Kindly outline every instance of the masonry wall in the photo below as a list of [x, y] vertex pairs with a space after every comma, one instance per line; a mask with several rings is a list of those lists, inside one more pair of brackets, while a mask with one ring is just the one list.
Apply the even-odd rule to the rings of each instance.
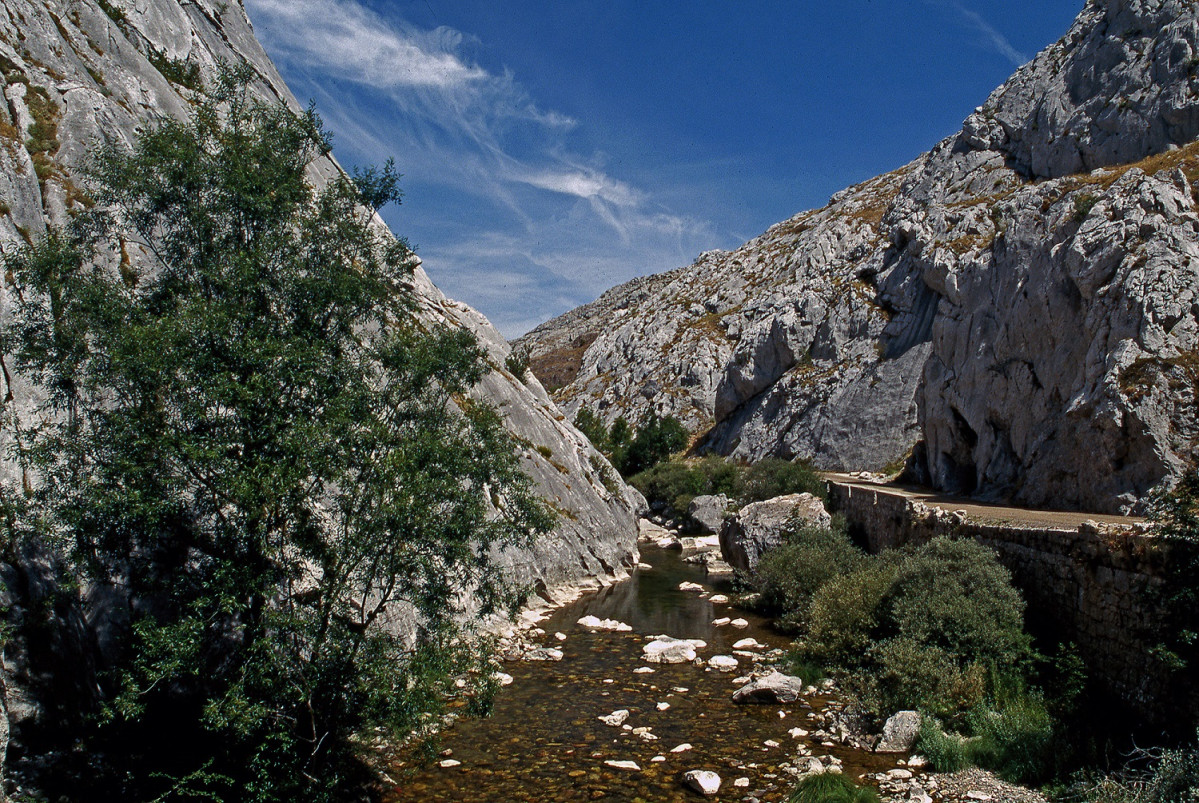
[[1090, 676], [1150, 721], [1166, 722], [1182, 707], [1196, 711], [1195, 695], [1186, 701], [1174, 698], [1167, 674], [1148, 653], [1155, 642], [1154, 626], [1161, 618], [1152, 592], [1162, 585], [1168, 552], [1160, 540], [1143, 533], [1085, 523], [1077, 529], [1031, 527], [1005, 523], [981, 523], [884, 491], [830, 482], [831, 506], [846, 517], [851, 530], [871, 552], [924, 543], [941, 534], [972, 538], [995, 550], [1027, 601], [1030, 624], [1076, 644]]

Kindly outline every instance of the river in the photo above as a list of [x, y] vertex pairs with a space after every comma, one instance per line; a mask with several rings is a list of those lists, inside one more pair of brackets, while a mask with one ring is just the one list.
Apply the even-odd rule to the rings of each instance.
[[[561, 662], [519, 662], [504, 665], [514, 682], [498, 693], [491, 717], [460, 720], [442, 735], [442, 745], [460, 765], [451, 767], [397, 761], [392, 773], [398, 784], [387, 799], [389, 803], [440, 801], [471, 803], [590, 801], [695, 801], [703, 798], [682, 786], [682, 773], [692, 769], [713, 770], [724, 780], [716, 800], [784, 801], [795, 783], [780, 765], [793, 761], [802, 743], [815, 754], [837, 756], [851, 776], [893, 768], [895, 759], [791, 736], [791, 729], [818, 730], [811, 716], [827, 702], [818, 695], [790, 705], [735, 705], [731, 701], [735, 678], [753, 665], [744, 655], [738, 672], [722, 672], [691, 664], [661, 665], [644, 663], [640, 650], [647, 636], [660, 634], [706, 641], [700, 656], [732, 655], [734, 642], [751, 637], [769, 648], [787, 646], [788, 639], [774, 631], [764, 618], [708, 600], [709, 593], [678, 590], [684, 581], [704, 584], [708, 592], [725, 592], [728, 588], [707, 581], [703, 568], [683, 562], [679, 552], [648, 546], [641, 557], [652, 568], [636, 570], [628, 580], [585, 596], [551, 614], [540, 626], [547, 632], [542, 642], [565, 652]], [[587, 615], [629, 623], [632, 633], [588, 632], [575, 622]], [[621, 709], [629, 710], [628, 727], [651, 729], [652, 741], [629, 730], [603, 724], [598, 718]], [[722, 617], [745, 618], [749, 627], [715, 626], [712, 621]], [[634, 761], [638, 770], [612, 768], [606, 761]], [[654, 673], [634, 673], [636, 668], [649, 666]], [[670, 752], [684, 743], [692, 747], [682, 752]]]

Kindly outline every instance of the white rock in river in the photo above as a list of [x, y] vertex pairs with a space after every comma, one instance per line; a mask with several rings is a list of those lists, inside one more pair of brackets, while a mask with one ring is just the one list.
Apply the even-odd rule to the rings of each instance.
[[692, 592], [701, 592], [706, 589], [700, 584], [688, 581], [684, 581], [678, 586], [678, 590]]
[[649, 667], [639, 667], [633, 670], [633, 674], [651, 674], [655, 672], [655, 670]]
[[671, 707], [670, 703], [666, 702], [660, 702], [656, 704], [656, 710], [661, 711], [667, 710]]
[[675, 747], [670, 750], [671, 753], [680, 753], [692, 750], [693, 748], [690, 743], [683, 743]]
[[629, 710], [622, 709], [614, 711], [609, 715], [597, 717], [600, 721], [612, 727], [618, 727], [625, 723], [630, 714]]
[[733, 780], [733, 786], [739, 788], [745, 788], [749, 787], [750, 783], [750, 779], [747, 777], [741, 777]]
[[759, 678], [737, 690], [733, 695], [733, 703], [789, 703], [798, 700], [801, 696], [803, 687], [802, 680], [797, 677], [784, 675], [777, 672], [773, 672], [767, 676]]
[[577, 624], [590, 630], [597, 631], [628, 632], [632, 630], [631, 626], [625, 623], [610, 619], [600, 619], [592, 615], [588, 615], [577, 620]]
[[728, 625], [731, 623], [731, 619], [728, 617], [722, 617], [716, 619], [711, 622], [712, 625], [717, 627], [722, 626]]
[[710, 658], [707, 663], [709, 667], [723, 671], [733, 671], [738, 667], [739, 663], [737, 659], [731, 656], [723, 655], [718, 655]]
[[743, 618], [733, 619], [730, 623], [732, 626], [739, 629], [743, 629], [749, 626], [749, 622]]
[[695, 660], [697, 656], [696, 650], [707, 645], [701, 640], [681, 640], [666, 636], [658, 636], [654, 640], [643, 645], [643, 659], [650, 663], [665, 663], [669, 664], [690, 662]]
[[746, 638], [738, 641], [733, 645], [733, 649], [738, 650], [745, 650], [764, 649], [766, 645], [761, 644], [752, 638]]
[[726, 595], [718, 594], [710, 596], [709, 601], [714, 604], [729, 604], [729, 599]]
[[604, 765], [618, 769], [632, 771], [641, 771], [641, 767], [636, 762], [625, 760], [606, 760]]
[[495, 672], [492, 677], [502, 686], [510, 686], [514, 681], [513, 676], [502, 672]]
[[714, 795], [719, 791], [721, 784], [721, 778], [717, 773], [706, 770], [692, 770], [685, 773], [683, 777], [684, 783], [690, 788], [706, 796]]
[[453, 759], [445, 759], [439, 762], [439, 766], [443, 768], [450, 768], [457, 767], [461, 765], [461, 761]]

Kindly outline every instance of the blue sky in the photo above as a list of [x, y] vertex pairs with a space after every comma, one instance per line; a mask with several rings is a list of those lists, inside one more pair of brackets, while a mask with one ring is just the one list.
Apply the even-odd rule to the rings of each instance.
[[732, 248], [801, 210], [822, 206], [836, 190], [902, 165], [959, 128], [961, 121], [1023, 62], [1066, 32], [1082, 0], [847, 0], [811, 2], [611, 0], [536, 2], [473, 0], [245, 0], [255, 30], [297, 97], [314, 102], [334, 136], [335, 154], [347, 167], [396, 159], [406, 193], [404, 205], [383, 211], [387, 222], [416, 246], [431, 277], [447, 294], [480, 309], [510, 338], [635, 276], [672, 269], [713, 248]]

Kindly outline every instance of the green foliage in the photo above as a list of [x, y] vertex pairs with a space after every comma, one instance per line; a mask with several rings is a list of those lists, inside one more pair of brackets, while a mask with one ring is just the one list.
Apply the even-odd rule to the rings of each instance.
[[1073, 220], [1077, 223], [1082, 223], [1086, 218], [1097, 203], [1099, 199], [1093, 194], [1089, 193], [1082, 193], [1074, 197], [1074, 207]]
[[814, 531], [763, 556], [754, 582], [782, 626], [800, 629], [803, 637], [795, 646], [800, 657], [838, 671], [867, 712], [882, 719], [898, 710], [919, 709], [954, 720], [983, 703], [993, 686], [993, 667], [1012, 667], [1018, 674], [1026, 672], [1031, 653], [1030, 640], [1023, 630], [1023, 603], [993, 552], [973, 542], [938, 538], [917, 549], [866, 556], [856, 550], [842, 534]]
[[597, 414], [587, 408], [581, 408], [577, 414], [574, 422], [577, 428], [586, 435], [593, 445], [607, 456], [612, 465], [626, 478], [653, 468], [687, 446], [689, 435], [680, 422], [672, 416], [662, 418], [653, 413], [648, 414], [641, 422], [638, 428], [634, 429], [623, 416], [616, 418], [610, 429], [606, 428]]
[[528, 346], [522, 346], [513, 348], [505, 360], [505, 368], [519, 380], [523, 381], [529, 369], [530, 363], [530, 351]]
[[734, 494], [745, 503], [764, 500], [787, 494], [810, 493], [822, 499], [827, 499], [827, 487], [807, 461], [798, 460], [793, 462], [775, 458], [766, 458], [750, 465], [742, 472], [735, 487]]
[[1159, 491], [1151, 497], [1150, 518], [1157, 526], [1159, 535], [1169, 543], [1170, 555], [1165, 582], [1159, 592], [1159, 603], [1166, 613], [1160, 627], [1161, 640], [1153, 650], [1154, 655], [1171, 669], [1184, 689], [1192, 688], [1191, 672], [1199, 665], [1199, 469], [1192, 468], [1181, 476], [1172, 489]]
[[788, 803], [878, 803], [879, 797], [875, 790], [858, 786], [844, 775], [833, 773], [824, 773], [810, 776], [802, 780], [788, 799]]
[[163, 77], [173, 83], [195, 91], [200, 91], [203, 87], [200, 72], [199, 65], [185, 59], [171, 59], [162, 52], [151, 47], [147, 58]]
[[851, 543], [845, 532], [793, 524], [788, 527], [780, 546], [764, 554], [755, 569], [751, 583], [761, 594], [761, 606], [764, 611], [776, 616], [778, 625], [787, 631], [800, 631], [809, 626], [811, 599], [826, 583], [857, 568], [866, 560], [866, 556]]
[[688, 432], [677, 419], [672, 416], [661, 418], [656, 413], [650, 413], [642, 420], [632, 441], [629, 445], [621, 464], [617, 466], [624, 476], [630, 477], [654, 466], [669, 458], [674, 453], [679, 452], [686, 448], [689, 440]]
[[108, 0], [98, 0], [99, 6], [110, 19], [119, 26], [123, 25], [127, 22], [127, 18], [125, 12]]
[[977, 738], [968, 745], [970, 759], [976, 764], [993, 770], [1006, 779], [1018, 783], [1029, 783], [1045, 779], [1052, 765], [1055, 747], [1055, 724], [1039, 694], [1019, 693], [1002, 702], [998, 709], [980, 708], [972, 711], [969, 718], [970, 729]]
[[914, 746], [914, 752], [926, 758], [932, 770], [944, 773], [957, 772], [968, 765], [965, 740], [955, 734], [947, 734], [936, 719], [926, 715], [922, 719], [916, 742]]
[[[187, 122], [163, 121], [142, 135], [131, 152], [112, 145], [98, 154], [93, 180], [97, 209], [4, 261], [18, 289], [2, 348], [45, 393], [39, 428], [12, 430], [19, 460], [40, 484], [26, 490], [4, 487], [0, 507], [7, 537], [48, 537], [89, 580], [115, 584], [136, 603], [115, 667], [104, 720], [87, 741], [87, 750], [112, 771], [91, 778], [102, 797], [133, 799], [205, 795], [250, 801], [347, 799], [357, 776], [354, 733], [374, 726], [398, 738], [423, 725], [451, 691], [453, 676], [481, 666], [461, 623], [459, 599], [469, 589], [484, 613], [517, 605], [519, 598], [489, 567], [493, 546], [521, 542], [550, 526], [494, 409], [463, 400], [486, 370], [482, 350], [469, 332], [416, 326], [407, 281], [414, 263], [409, 248], [373, 226], [371, 210], [401, 199], [392, 164], [331, 181], [320, 193], [305, 182], [306, 167], [330, 147], [317, 117], [251, 99], [244, 71], [227, 75]], [[155, 261], [144, 270], [92, 267], [128, 239], [146, 244]], [[401, 623], [413, 619], [413, 640]]]
[[695, 464], [690, 464], [674, 460], [661, 463], [630, 478], [630, 482], [643, 494], [651, 505], [662, 504], [681, 515], [695, 496], [710, 494], [724, 494], [732, 497], [737, 479], [743, 468], [710, 454]]
[[602, 452], [606, 452], [608, 445], [608, 431], [601, 418], [593, 411], [586, 407], [581, 407], [576, 415], [573, 423], [578, 430], [585, 435], [595, 448]]

